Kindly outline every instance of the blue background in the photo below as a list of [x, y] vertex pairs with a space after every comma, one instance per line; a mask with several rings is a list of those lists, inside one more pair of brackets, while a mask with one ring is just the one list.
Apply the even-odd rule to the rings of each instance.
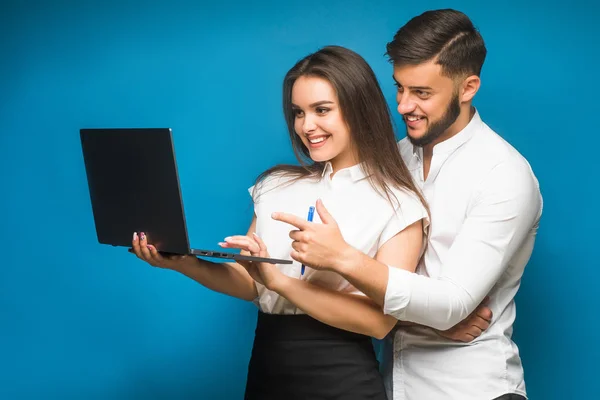
[[[598, 85], [598, 7], [581, 1], [559, 2], [510, 1], [485, 4], [479, 1], [371, 2], [332, 1], [308, 2], [178, 1], [3, 1], [0, 7], [0, 244], [0, 399], [173, 399], [178, 398], [241, 399], [256, 315], [255, 306], [211, 292], [179, 274], [148, 267], [123, 250], [97, 244], [79, 141], [79, 127], [172, 127], [190, 235], [194, 247], [213, 247], [226, 235], [245, 232], [253, 210], [246, 190], [257, 174], [276, 163], [293, 160], [281, 111], [281, 81], [286, 71], [300, 58], [326, 44], [344, 45], [363, 55], [375, 70], [391, 106], [395, 110], [392, 70], [384, 57], [385, 45], [403, 23], [427, 9], [454, 7], [467, 13], [481, 30], [489, 51], [475, 103], [485, 121], [528, 157], [541, 183], [545, 209], [537, 244], [517, 299], [518, 309], [515, 337], [522, 354], [531, 399], [594, 398], [598, 395], [598, 285], [600, 264], [594, 250], [599, 220], [597, 211]], [[394, 110], [401, 137], [405, 128]]]

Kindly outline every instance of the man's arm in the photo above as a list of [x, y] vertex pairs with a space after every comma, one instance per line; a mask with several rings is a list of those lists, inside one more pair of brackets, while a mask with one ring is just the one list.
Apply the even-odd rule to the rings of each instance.
[[[307, 243], [301, 243], [291, 257], [312, 266], [315, 261], [317, 268], [333, 270], [341, 274], [358, 289], [384, 307], [384, 311], [400, 320], [409, 321], [443, 330], [449, 329], [470, 315], [496, 283], [541, 213], [541, 201], [537, 185], [532, 175], [521, 165], [503, 165], [496, 166], [483, 184], [469, 211], [462, 228], [447, 255], [439, 279], [434, 279], [385, 265], [350, 247], [332, 233], [331, 228], [324, 228], [321, 232], [309, 231]], [[312, 228], [302, 223], [301, 230]]]

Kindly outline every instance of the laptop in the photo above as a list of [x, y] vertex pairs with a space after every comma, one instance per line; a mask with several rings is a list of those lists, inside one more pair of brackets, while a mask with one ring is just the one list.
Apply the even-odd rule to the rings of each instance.
[[257, 257], [222, 251], [190, 248], [174, 149], [171, 128], [110, 128], [108, 129], [80, 129], [81, 143], [98, 243], [116, 246], [131, 247], [132, 236], [134, 232], [144, 232], [151, 244], [164, 254], [191, 255], [238, 260], [246, 260], [276, 264], [292, 264], [291, 260]]

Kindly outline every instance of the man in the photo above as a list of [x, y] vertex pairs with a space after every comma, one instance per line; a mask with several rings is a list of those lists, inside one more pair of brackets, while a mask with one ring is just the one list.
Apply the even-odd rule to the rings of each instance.
[[[317, 207], [322, 223], [309, 223], [295, 216], [277, 213], [272, 217], [298, 227], [290, 235], [294, 240], [292, 258], [314, 268], [335, 271], [383, 307], [385, 313], [415, 324], [398, 329], [390, 339], [393, 366], [387, 380], [390, 399], [430, 400], [441, 399], [524, 399], [526, 395], [523, 371], [517, 346], [511, 339], [515, 314], [514, 297], [519, 287], [524, 268], [531, 255], [542, 208], [542, 201], [537, 180], [525, 159], [482, 121], [472, 102], [480, 86], [480, 73], [486, 54], [485, 43], [467, 16], [455, 10], [435, 10], [415, 17], [400, 29], [386, 48], [394, 67], [393, 76], [398, 88], [398, 110], [406, 123], [407, 137], [398, 144], [401, 154], [429, 204], [431, 219], [427, 246], [417, 274], [392, 266], [386, 266], [351, 248], [343, 239], [334, 220], [319, 200]], [[426, 326], [439, 330], [448, 329], [466, 318], [488, 294], [494, 318], [488, 329], [470, 343], [455, 342], [442, 337]]]

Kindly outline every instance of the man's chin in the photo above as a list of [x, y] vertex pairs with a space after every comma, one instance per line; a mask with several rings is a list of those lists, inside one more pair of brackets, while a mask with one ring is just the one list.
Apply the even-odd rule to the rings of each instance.
[[423, 147], [427, 143], [429, 138], [426, 134], [424, 135], [417, 135], [411, 134], [409, 130], [407, 130], [407, 135], [406, 135], [409, 141], [414, 145], [419, 147]]

